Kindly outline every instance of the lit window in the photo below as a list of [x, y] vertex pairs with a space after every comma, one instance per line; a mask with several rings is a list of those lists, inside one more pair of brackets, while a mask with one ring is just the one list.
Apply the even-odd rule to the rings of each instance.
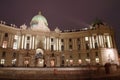
[[14, 36], [13, 45], [13, 49], [17, 49], [17, 44], [18, 36], [16, 35]]
[[13, 65], [16, 64], [16, 59], [13, 59], [12, 62]]
[[72, 67], [73, 64], [73, 60], [71, 58], [70, 60], [70, 64]]
[[5, 59], [1, 59], [1, 64], [5, 64]]
[[86, 62], [89, 63], [90, 63], [90, 59], [86, 59]]
[[2, 49], [3, 48], [7, 48], [7, 41], [3, 41]]
[[66, 63], [67, 62], [70, 60], [66, 59]]
[[94, 59], [96, 60], [96, 63], [99, 63], [99, 58]]
[[78, 61], [78, 64], [81, 64], [82, 62], [82, 60], [80, 58]]
[[51, 60], [50, 64], [51, 62], [51, 67], [54, 67], [55, 66], [55, 62], [56, 61], [52, 60]]
[[85, 37], [85, 41], [88, 41], [88, 37]]

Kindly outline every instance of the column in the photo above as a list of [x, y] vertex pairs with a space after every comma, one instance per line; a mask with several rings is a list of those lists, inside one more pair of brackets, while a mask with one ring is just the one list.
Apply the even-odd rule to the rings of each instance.
[[78, 45], [77, 44], [77, 39], [75, 39], [77, 38], [73, 39], [73, 46], [74, 50], [77, 50]]
[[22, 35], [18, 35], [20, 36], [20, 42], [19, 49], [23, 48], [22, 47]]
[[17, 49], [20, 49], [20, 45], [21, 37], [22, 36], [18, 35], [17, 47]]
[[90, 47], [92, 50], [92, 40], [90, 35], [89, 40]]
[[4, 33], [1, 33], [1, 37], [0, 40], [1, 38], [0, 42], [0, 46], [2, 46], [3, 42]]
[[63, 39], [65, 40], [64, 43], [65, 45], [64, 46], [65, 50], [69, 49], [66, 47], [68, 46], [67, 43], [68, 42], [67, 39]]
[[12, 34], [11, 37], [11, 48], [13, 48], [13, 46], [14, 34]]
[[9, 34], [8, 38], [8, 42], [7, 47], [10, 47], [10, 42], [11, 34]]
[[82, 50], [85, 49], [85, 37], [81, 37], [81, 46], [82, 44], [81, 48]]
[[30, 46], [29, 44], [29, 49], [32, 49], [32, 44], [33, 38], [34, 37], [30, 36], [30, 43], [29, 41]]
[[93, 34], [92, 36], [92, 40], [93, 48], [95, 48], [95, 42]]
[[110, 40], [111, 48], [113, 48], [113, 44], [111, 34], [110, 36]]
[[50, 50], [50, 37], [48, 37], [47, 40], [47, 50]]
[[33, 50], [35, 46], [34, 42], [35, 44], [35, 39], [33, 38], [35, 38], [33, 34], [32, 39], [32, 48]]
[[100, 44], [99, 35], [97, 35], [98, 47], [100, 47]]
[[58, 47], [59, 43], [58, 36], [56, 39], [56, 49], [58, 52]]
[[26, 48], [27, 36], [25, 34], [24, 43], [24, 49], [26, 49]]
[[47, 37], [47, 50], [49, 50], [49, 37]]
[[47, 37], [45, 35], [44, 47], [45, 50], [47, 50]]
[[21, 47], [23, 50], [24, 40], [24, 35], [22, 35], [22, 43]]
[[34, 49], [36, 49], [36, 36], [34, 36]]
[[60, 42], [59, 44], [60, 40], [58, 37], [58, 50], [59, 52]]

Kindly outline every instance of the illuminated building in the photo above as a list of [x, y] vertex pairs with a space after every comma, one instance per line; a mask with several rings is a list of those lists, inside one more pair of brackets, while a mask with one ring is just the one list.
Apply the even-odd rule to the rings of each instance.
[[89, 64], [94, 65], [98, 64], [103, 65], [107, 62], [116, 63], [114, 64], [119, 64], [118, 59], [118, 53], [116, 48], [116, 44], [114, 38], [114, 33], [111, 27], [110, 27], [106, 24], [100, 21], [95, 21], [92, 25], [87, 28], [82, 29], [78, 30], [66, 30], [62, 31], [58, 28], [57, 27], [54, 31], [50, 31], [47, 21], [45, 17], [39, 13], [39, 14], [33, 17], [30, 23], [30, 28], [25, 25], [20, 26], [20, 28], [17, 28], [13, 25], [9, 26], [4, 23], [1, 20], [0, 29], [0, 62], [1, 66], [13, 66], [24, 67], [22, 66], [31, 67], [63, 67], [68, 66], [66, 67], [77, 66], [85, 65]]

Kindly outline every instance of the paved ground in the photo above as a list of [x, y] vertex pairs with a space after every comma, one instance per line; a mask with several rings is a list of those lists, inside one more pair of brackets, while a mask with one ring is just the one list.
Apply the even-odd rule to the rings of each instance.
[[0, 68], [0, 80], [120, 80], [120, 68], [119, 68], [116, 70], [112, 70], [110, 74], [106, 74], [104, 69], [102, 66], [100, 69], [90, 68]]

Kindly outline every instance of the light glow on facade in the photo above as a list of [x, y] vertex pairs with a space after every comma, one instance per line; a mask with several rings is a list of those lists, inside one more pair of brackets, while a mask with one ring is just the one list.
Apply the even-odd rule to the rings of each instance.
[[[5, 59], [3, 60], [2, 61], [2, 65], [4, 62], [4, 66], [9, 66], [13, 65], [8, 61], [12, 61], [12, 63], [16, 63], [16, 66], [27, 66], [29, 65], [31, 67], [42, 67], [45, 65], [44, 64], [48, 67], [55, 66], [53, 67], [68, 66], [72, 66], [87, 65], [88, 63], [92, 65], [96, 65], [96, 63], [100, 63], [98, 64], [103, 65], [108, 61], [114, 63], [119, 64], [118, 61], [118, 54], [114, 38], [114, 36], [112, 28], [107, 25], [103, 23], [103, 25], [99, 25], [99, 27], [97, 27], [92, 25], [86, 29], [74, 30], [68, 30], [60, 31], [58, 28], [53, 31], [50, 31], [46, 18], [43, 15], [39, 14], [32, 18], [29, 28], [27, 28], [26, 24], [19, 28], [12, 27], [4, 24], [0, 24], [0, 50], [0, 59]], [[10, 56], [14, 53], [19, 56], [15, 56], [17, 57]], [[42, 59], [45, 62], [41, 62]], [[64, 54], [64, 57], [61, 55]], [[86, 56], [87, 53], [87, 58]], [[16, 60], [13, 59], [15, 58]], [[37, 58], [36, 56], [37, 54]]]

